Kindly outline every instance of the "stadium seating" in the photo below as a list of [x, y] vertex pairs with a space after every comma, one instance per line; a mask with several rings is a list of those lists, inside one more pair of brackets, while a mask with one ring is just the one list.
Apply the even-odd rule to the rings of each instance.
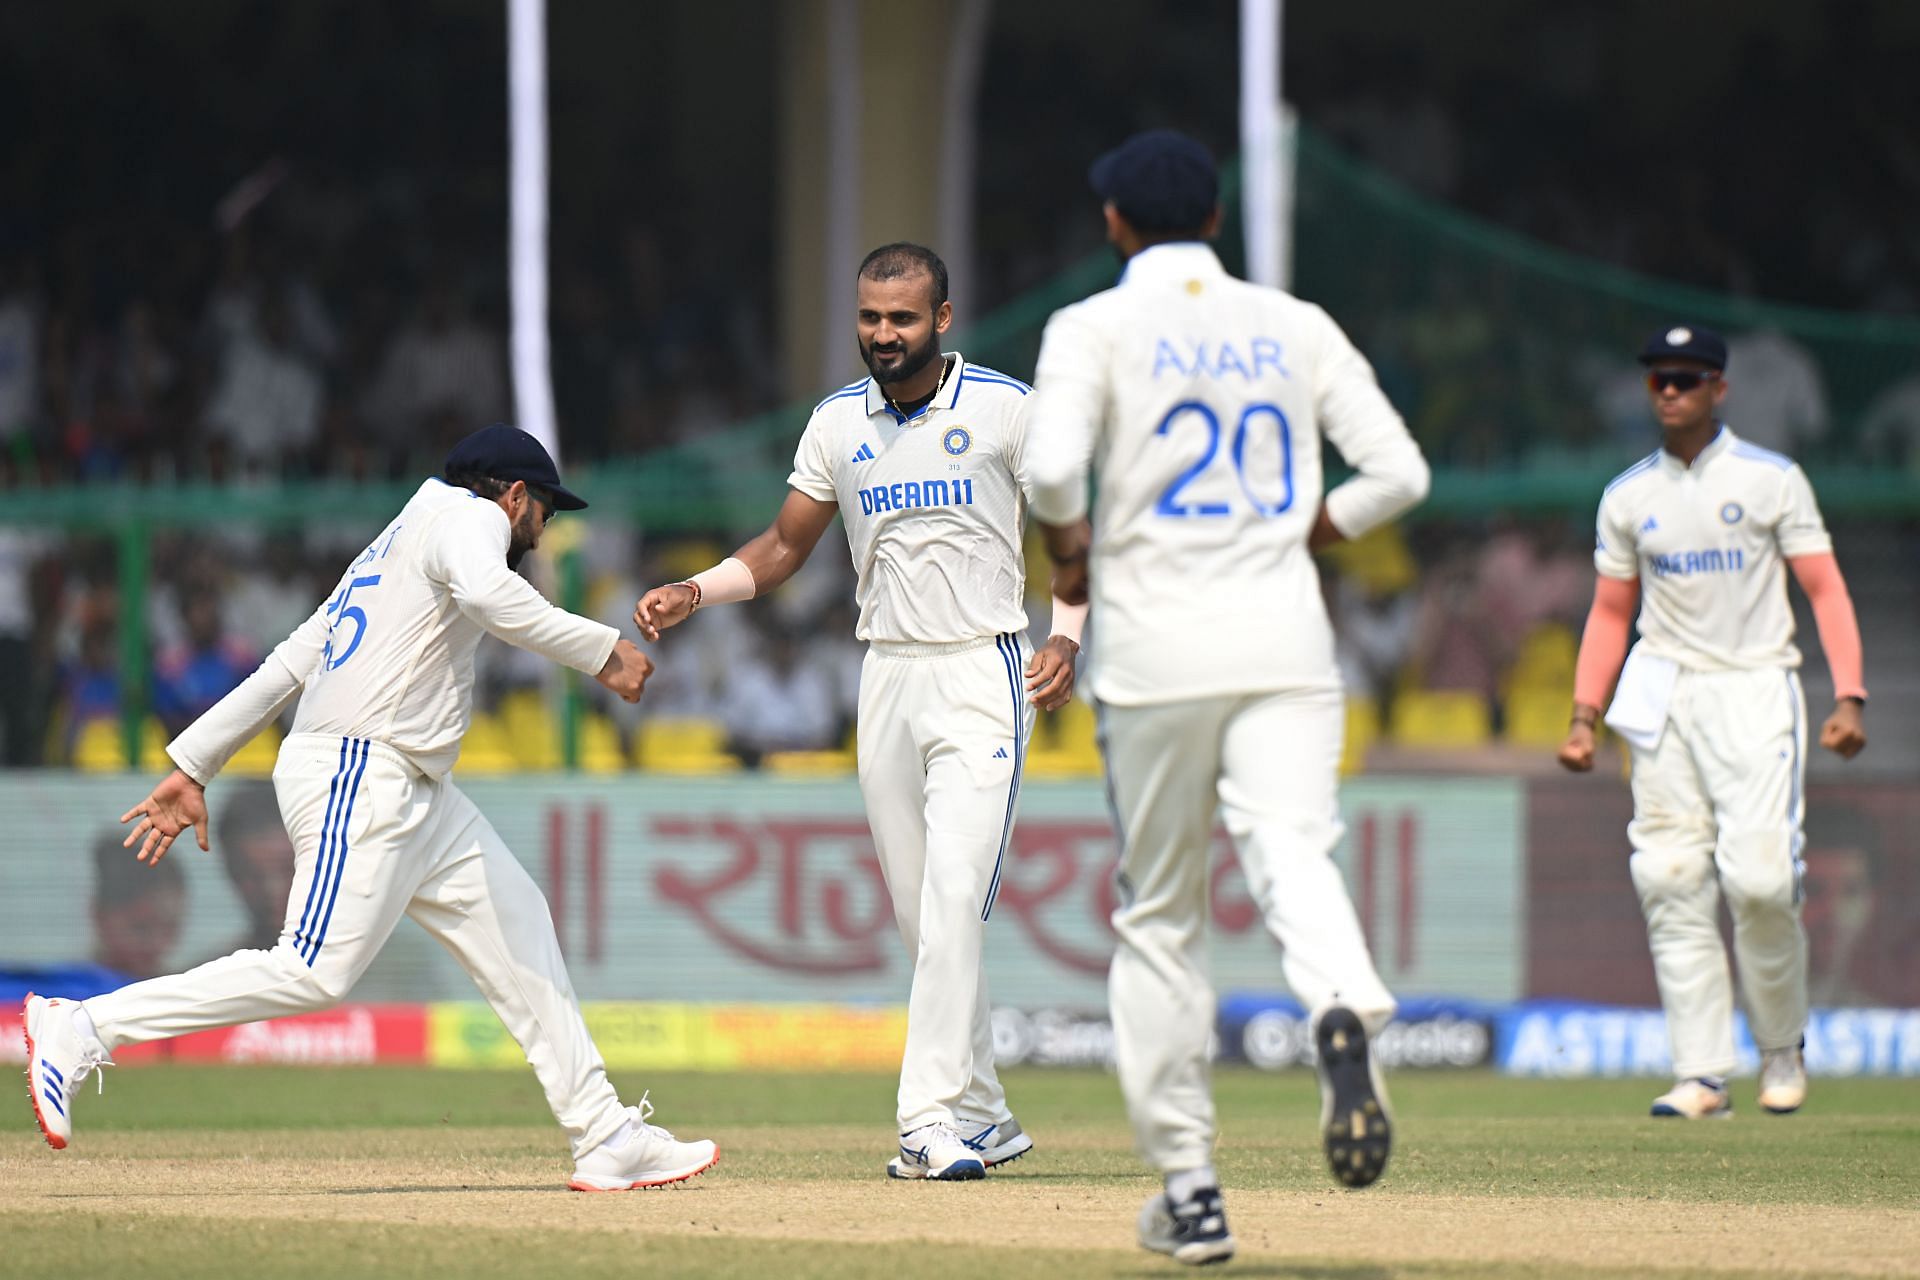
[[1433, 690], [1409, 689], [1397, 695], [1394, 702], [1391, 727], [1392, 741], [1401, 746], [1423, 748], [1457, 748], [1484, 744], [1491, 737], [1491, 717], [1486, 701], [1476, 693], [1462, 690]]
[[1040, 713], [1028, 750], [1025, 773], [1027, 778], [1064, 778], [1097, 777], [1102, 776], [1102, 762], [1096, 740], [1096, 718], [1091, 704], [1077, 696], [1058, 711]]
[[644, 719], [634, 739], [635, 765], [648, 772], [694, 775], [731, 772], [740, 769], [739, 761], [725, 750], [725, 729], [718, 721], [695, 718], [663, 718]]

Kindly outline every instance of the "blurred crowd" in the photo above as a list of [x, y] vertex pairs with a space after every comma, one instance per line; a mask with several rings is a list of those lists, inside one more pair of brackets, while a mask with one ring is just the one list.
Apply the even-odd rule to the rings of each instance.
[[[1323, 560], [1327, 602], [1339, 640], [1339, 662], [1350, 692], [1385, 724], [1395, 719], [1396, 699], [1409, 690], [1458, 690], [1487, 707], [1489, 731], [1499, 732], [1508, 679], [1524, 646], [1546, 626], [1572, 638], [1592, 590], [1586, 533], [1565, 522], [1422, 525], [1413, 544], [1394, 528], [1337, 549]], [[715, 747], [750, 768], [770, 753], [838, 751], [849, 742], [865, 648], [856, 640], [852, 573], [844, 551], [827, 545], [772, 599], [757, 607], [702, 610], [652, 650], [659, 666], [640, 705], [629, 706], [580, 681], [587, 710], [616, 737], [619, 759], [632, 760], [645, 721], [695, 722], [716, 726]], [[150, 712], [145, 748], [151, 753], [240, 682], [325, 598], [369, 531], [313, 528], [302, 531], [159, 534], [153, 546], [141, 628], [132, 635]], [[0, 713], [7, 763], [111, 767], [121, 759], [127, 633], [115, 543], [99, 538], [61, 538], [0, 527], [0, 656], [11, 672]], [[610, 519], [576, 530], [584, 589], [576, 607], [630, 635], [633, 604], [648, 587], [682, 578], [722, 558], [733, 544], [726, 538], [649, 538]], [[561, 676], [550, 664], [507, 646], [487, 643], [478, 657], [478, 710], [490, 716], [530, 699], [543, 707], [541, 731], [551, 732]], [[1042, 635], [1050, 613], [1044, 557], [1029, 547], [1028, 608], [1033, 635]], [[554, 554], [530, 557], [525, 571], [553, 599], [564, 591]], [[1088, 652], [1098, 653], [1097, 626], [1088, 637]]]

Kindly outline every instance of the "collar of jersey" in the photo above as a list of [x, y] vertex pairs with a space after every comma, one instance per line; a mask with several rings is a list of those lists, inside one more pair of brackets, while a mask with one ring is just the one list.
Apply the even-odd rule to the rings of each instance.
[[1226, 272], [1210, 245], [1197, 241], [1173, 241], [1150, 246], [1128, 260], [1120, 276], [1120, 283], [1154, 285], [1180, 282], [1200, 276], [1224, 276]]
[[1709, 462], [1731, 447], [1738, 439], [1724, 423], [1719, 423], [1717, 432], [1690, 465], [1683, 462], [1677, 457], [1663, 448], [1660, 454], [1660, 466], [1676, 474], [1697, 473]]
[[898, 414], [887, 402], [877, 382], [870, 376], [867, 382], [865, 406], [869, 417], [884, 413], [903, 423], [921, 420], [931, 409], [951, 410], [957, 401], [963, 375], [966, 369], [966, 362], [958, 351], [941, 353], [953, 358], [954, 366], [945, 383], [930, 402], [910, 418]]

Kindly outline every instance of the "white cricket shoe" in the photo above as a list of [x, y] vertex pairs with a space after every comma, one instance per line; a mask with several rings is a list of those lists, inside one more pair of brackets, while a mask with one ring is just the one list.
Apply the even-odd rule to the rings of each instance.
[[573, 1190], [587, 1192], [621, 1191], [661, 1186], [693, 1178], [718, 1163], [720, 1151], [712, 1141], [682, 1142], [664, 1128], [646, 1123], [653, 1109], [645, 1094], [638, 1106], [627, 1108], [630, 1119], [625, 1141], [615, 1149], [605, 1142], [580, 1158], [568, 1187]]
[[1678, 1081], [1671, 1090], [1655, 1099], [1649, 1113], [1655, 1117], [1705, 1118], [1729, 1118], [1732, 1114], [1732, 1103], [1724, 1081], [1713, 1078], [1698, 1077]]
[[1033, 1141], [1024, 1131], [1015, 1118], [1010, 1117], [1001, 1123], [961, 1121], [956, 1127], [963, 1144], [979, 1155], [985, 1167], [989, 1170], [1019, 1158], [1033, 1149]]
[[896, 1179], [953, 1181], [984, 1179], [986, 1165], [980, 1153], [967, 1145], [950, 1124], [936, 1123], [920, 1127], [900, 1137], [900, 1155], [888, 1163], [887, 1176]]
[[1362, 1022], [1352, 1010], [1335, 1004], [1322, 1012], [1315, 1027], [1318, 1071], [1322, 1103], [1320, 1122], [1324, 1151], [1334, 1176], [1343, 1184], [1357, 1188], [1369, 1185], [1381, 1176], [1390, 1156], [1392, 1123], [1387, 1095]]
[[29, 1093], [37, 1122], [49, 1145], [56, 1150], [66, 1149], [72, 1136], [71, 1107], [83, 1079], [97, 1068], [114, 1065], [105, 1047], [79, 1030], [73, 1018], [78, 1002], [45, 998], [29, 992], [23, 1007]]
[[1797, 1048], [1769, 1051], [1763, 1055], [1760, 1076], [1759, 1104], [1769, 1113], [1784, 1114], [1794, 1112], [1804, 1103], [1807, 1092], [1807, 1077], [1802, 1049]]
[[1183, 1263], [1198, 1265], [1227, 1261], [1234, 1254], [1236, 1243], [1227, 1226], [1222, 1195], [1218, 1188], [1205, 1188], [1178, 1204], [1172, 1203], [1164, 1192], [1154, 1195], [1143, 1206], [1138, 1217], [1138, 1239], [1143, 1248], [1170, 1256]]

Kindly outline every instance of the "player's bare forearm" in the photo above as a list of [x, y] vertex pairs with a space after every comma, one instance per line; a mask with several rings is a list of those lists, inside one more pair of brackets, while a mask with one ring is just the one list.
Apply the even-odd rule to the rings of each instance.
[[1051, 587], [1053, 595], [1063, 603], [1076, 606], [1086, 604], [1088, 599], [1088, 562], [1091, 544], [1091, 525], [1086, 519], [1063, 525], [1040, 523], [1044, 545], [1054, 565]]
[[[736, 550], [730, 560], [736, 576], [741, 566], [747, 571], [743, 589], [723, 598], [736, 600], [761, 596], [785, 582], [806, 560], [839, 509], [836, 503], [822, 501], [791, 490], [775, 520], [767, 529]], [[699, 592], [686, 583], [677, 583], [651, 589], [636, 605], [634, 624], [649, 641], [657, 641], [660, 631], [684, 621], [702, 603], [716, 603], [720, 600], [703, 601]], [[696, 577], [695, 581], [711, 578], [718, 584], [726, 585], [721, 571], [729, 566], [725, 563]]]
[[820, 501], [796, 490], [789, 492], [774, 522], [764, 531], [735, 552], [734, 557], [746, 565], [753, 575], [757, 595], [763, 595], [787, 581], [806, 561], [838, 511], [837, 503]]
[[156, 865], [182, 832], [192, 827], [201, 850], [208, 850], [208, 817], [202, 784], [177, 768], [154, 788], [147, 798], [119, 817], [122, 824], [140, 819], [123, 842], [123, 847], [134, 847], [137, 841], [136, 860]]
[[1080, 647], [1078, 643], [1064, 636], [1054, 635], [1036, 651], [1026, 670], [1028, 699], [1042, 710], [1057, 710], [1071, 700], [1075, 684], [1075, 661]]

